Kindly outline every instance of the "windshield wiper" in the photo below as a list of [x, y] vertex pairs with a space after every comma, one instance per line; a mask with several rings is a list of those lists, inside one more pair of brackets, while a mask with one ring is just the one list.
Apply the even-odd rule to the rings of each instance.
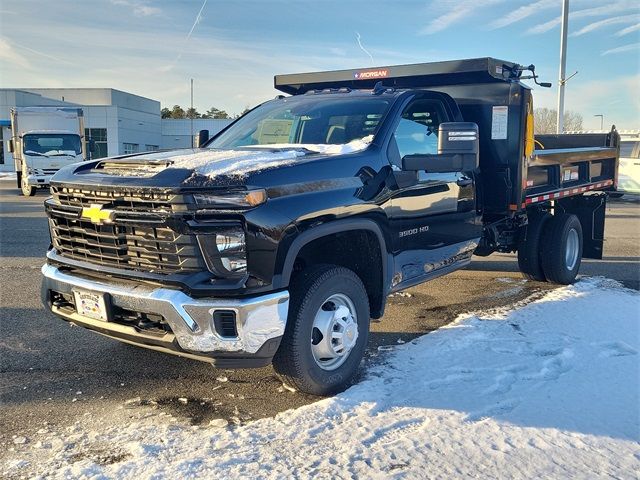
[[24, 152], [25, 154], [30, 155], [47, 156], [46, 154], [29, 150], [28, 150]]

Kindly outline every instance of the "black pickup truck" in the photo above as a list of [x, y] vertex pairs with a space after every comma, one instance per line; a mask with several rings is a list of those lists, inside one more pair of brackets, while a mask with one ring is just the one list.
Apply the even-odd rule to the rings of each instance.
[[115, 157], [74, 165], [57, 172], [51, 183], [52, 196], [45, 203], [52, 239], [43, 273], [42, 299], [47, 308], [65, 320], [127, 343], [205, 361], [221, 368], [259, 367], [272, 363], [285, 382], [302, 391], [324, 396], [349, 386], [365, 352], [370, 320], [383, 316], [387, 295], [465, 267], [474, 255], [517, 251], [520, 270], [529, 279], [567, 284], [575, 280], [582, 258], [602, 258], [606, 193], [616, 188], [619, 137], [614, 128], [609, 134], [533, 136], [533, 96], [522, 80], [536, 77], [533, 68], [490, 58], [465, 60], [367, 69], [275, 76], [275, 87], [284, 93], [250, 111], [209, 140], [207, 131], [200, 132], [199, 148]]

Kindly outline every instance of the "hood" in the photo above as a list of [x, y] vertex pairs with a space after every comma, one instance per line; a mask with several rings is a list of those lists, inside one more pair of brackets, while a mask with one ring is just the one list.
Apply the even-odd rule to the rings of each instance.
[[[201, 149], [187, 149], [139, 154], [101, 159], [97, 161], [74, 165], [73, 178], [74, 183], [104, 184], [108, 183], [155, 187], [221, 187], [246, 185], [249, 178], [266, 171], [290, 167], [296, 164], [305, 163], [344, 154], [357, 152], [366, 149], [371, 141], [367, 138], [340, 145], [277, 145], [246, 147], [233, 150]], [[66, 182], [70, 180], [62, 175], [54, 177], [54, 181]]]

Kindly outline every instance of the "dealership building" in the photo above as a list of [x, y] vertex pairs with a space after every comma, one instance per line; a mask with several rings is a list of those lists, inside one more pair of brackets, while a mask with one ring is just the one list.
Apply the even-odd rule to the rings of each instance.
[[209, 119], [161, 119], [161, 106], [159, 101], [110, 88], [25, 88], [23, 89], [0, 89], [0, 140], [2, 144], [0, 151], [0, 172], [13, 171], [13, 158], [8, 149], [8, 141], [11, 137], [10, 109], [16, 107], [52, 106], [81, 107], [84, 114], [85, 138], [94, 140], [95, 148], [91, 156], [93, 159], [116, 155], [163, 149], [190, 147], [192, 143], [192, 134], [202, 129], [208, 129], [212, 135], [229, 124], [231, 120]]

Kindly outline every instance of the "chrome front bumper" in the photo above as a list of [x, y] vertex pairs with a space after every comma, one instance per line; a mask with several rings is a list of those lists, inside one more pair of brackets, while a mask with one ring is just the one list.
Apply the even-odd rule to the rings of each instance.
[[[68, 274], [53, 265], [45, 264], [42, 268], [43, 279], [42, 292], [43, 300], [52, 312], [68, 321], [129, 343], [203, 360], [215, 358], [217, 353], [256, 355], [268, 342], [270, 351], [260, 353], [273, 355], [286, 326], [289, 298], [288, 292], [279, 292], [246, 299], [194, 299], [181, 291], [110, 279], [100, 280]], [[172, 331], [161, 338], [125, 324], [88, 318], [72, 311], [57, 308], [50, 300], [52, 292], [69, 295], [78, 290], [108, 295], [110, 305], [136, 312], [159, 315], [166, 321]], [[213, 312], [218, 309], [235, 311], [236, 317], [237, 337], [222, 337], [216, 332], [213, 320]], [[176, 341], [179, 348], [174, 348]]]

